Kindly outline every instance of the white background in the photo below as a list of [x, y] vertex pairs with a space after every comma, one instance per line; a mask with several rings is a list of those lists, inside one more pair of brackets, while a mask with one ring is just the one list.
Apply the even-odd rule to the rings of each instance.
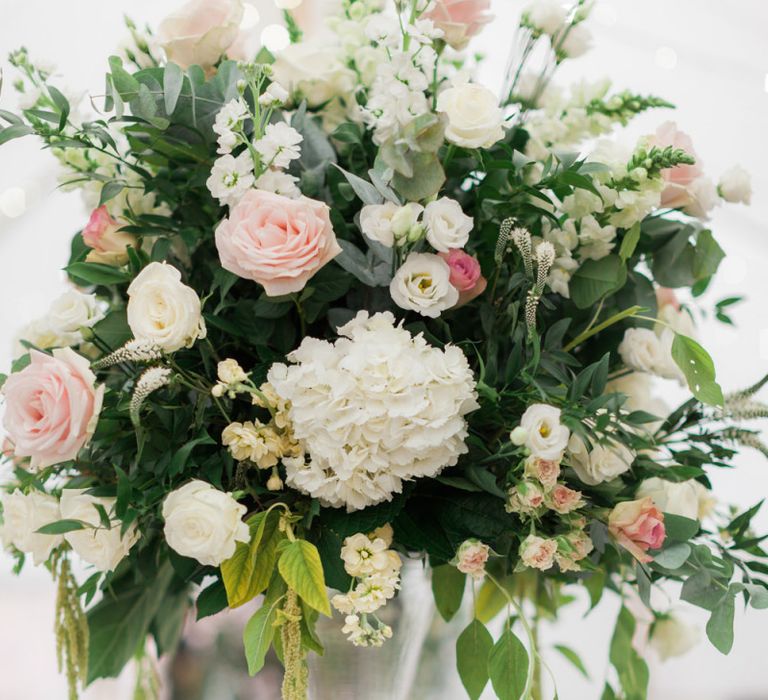
[[[738, 293], [748, 299], [732, 311], [738, 330], [704, 319], [700, 334], [715, 359], [724, 388], [740, 388], [768, 371], [768, 231], [768, 171], [765, 166], [768, 149], [768, 44], [764, 35], [768, 24], [768, 5], [762, 0], [734, 0], [716, 3], [697, 0], [603, 0], [590, 23], [596, 37], [596, 49], [564, 70], [562, 77], [613, 78], [616, 87], [660, 95], [679, 105], [674, 119], [692, 136], [708, 172], [715, 177], [736, 162], [753, 173], [755, 194], [752, 208], [733, 206], [716, 211], [712, 221], [716, 236], [728, 255], [704, 308], [711, 308], [713, 301]], [[12, 336], [22, 324], [44, 313], [51, 299], [65, 287], [61, 267], [66, 262], [70, 237], [87, 216], [77, 195], [56, 192], [53, 160], [26, 138], [0, 148], [0, 197], [10, 187], [23, 187], [27, 197], [27, 213], [15, 219], [0, 215], [0, 368], [8, 368]], [[124, 35], [121, 17], [127, 11], [137, 22], [155, 25], [178, 4], [169, 0], [72, 0], [68, 3], [45, 0], [0, 0], [0, 65], [5, 69], [6, 85], [0, 104], [13, 108], [12, 71], [3, 58], [9, 50], [24, 44], [35, 58], [56, 63], [63, 77], [58, 84], [100, 95], [107, 58]], [[53, 592], [45, 571], [28, 568], [19, 580], [9, 573], [10, 559], [0, 554], [0, 699], [37, 700], [66, 697], [63, 680], [56, 675], [52, 633]], [[747, 616], [737, 613], [735, 648], [727, 659], [704, 643], [687, 657], [654, 666], [651, 697], [660, 700], [764, 700], [768, 695], [768, 666], [765, 662], [768, 612], [751, 611]], [[545, 631], [546, 642], [566, 642], [582, 652], [594, 680], [590, 685], [556, 659], [552, 659], [562, 700], [591, 700], [598, 697], [606, 669], [607, 643], [616, 607], [609, 604], [582, 620], [583, 608], [568, 612], [558, 629]], [[736, 470], [714, 475], [719, 498], [746, 508], [768, 493], [768, 464], [757, 453], [743, 453]], [[498, 87], [508, 44], [522, 5], [510, 0], [492, 0], [497, 19], [475, 45], [489, 55], [480, 79], [490, 87]], [[670, 114], [661, 112], [642, 116], [628, 138], [647, 133]], [[88, 698], [130, 698], [124, 682], [119, 692], [110, 685], [94, 689]], [[268, 0], [255, 3], [265, 18], [273, 12]], [[768, 531], [768, 513], [757, 520], [763, 531]], [[689, 618], [703, 625], [704, 619], [693, 610]]]

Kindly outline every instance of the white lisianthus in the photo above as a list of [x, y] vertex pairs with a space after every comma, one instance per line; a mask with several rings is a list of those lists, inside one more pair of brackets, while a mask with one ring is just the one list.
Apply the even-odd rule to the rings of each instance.
[[253, 163], [250, 153], [246, 150], [236, 157], [230, 154], [224, 155], [216, 159], [206, 184], [212, 196], [218, 199], [221, 205], [234, 206], [240, 199], [254, 184]]
[[310, 459], [283, 459], [289, 485], [317, 498], [326, 505], [357, 510], [391, 498], [401, 490], [403, 480], [435, 476], [445, 467], [455, 465], [466, 449], [467, 424], [464, 416], [477, 408], [474, 377], [462, 350], [449, 344], [442, 351], [430, 346], [422, 336], [413, 337], [408, 331], [395, 325], [394, 316], [388, 312], [372, 315], [362, 310], [353, 320], [338, 329], [342, 337], [333, 344], [307, 336], [297, 350], [288, 355], [289, 365], [275, 363], [269, 371], [268, 380], [282, 400], [290, 402], [288, 412], [294, 435]]
[[567, 10], [565, 6], [557, 0], [536, 0], [530, 5], [523, 10], [523, 17], [528, 26], [531, 26], [548, 35], [553, 35], [560, 31], [564, 25], [567, 19]]
[[629, 470], [635, 457], [634, 453], [622, 443], [613, 442], [605, 445], [596, 444], [590, 450], [581, 438], [573, 434], [568, 443], [567, 456], [568, 462], [582, 482], [589, 485], [595, 485], [612, 480]]
[[457, 201], [447, 197], [442, 197], [426, 205], [424, 212], [424, 224], [426, 228], [426, 239], [435, 250], [445, 253], [452, 249], [462, 249], [469, 239], [469, 234], [474, 224], [472, 217], [466, 215]]
[[[87, 494], [84, 489], [63, 489], [60, 501], [61, 518], [67, 520], [76, 520], [88, 524], [84, 529], [67, 532], [64, 537], [80, 558], [89, 563], [102, 572], [113, 571], [139, 538], [139, 533], [134, 523], [129, 527], [125, 535], [121, 535], [122, 522], [114, 517], [115, 498], [99, 498]], [[102, 522], [97, 505], [103, 508], [110, 520], [110, 527], [106, 528]]]
[[458, 302], [459, 292], [450, 282], [450, 268], [446, 262], [437, 255], [425, 253], [411, 253], [395, 274], [390, 284], [390, 293], [394, 302], [401, 308], [415, 311], [424, 316], [436, 318], [444, 311], [454, 306]]
[[229, 102], [223, 106], [221, 110], [217, 113], [213, 127], [213, 131], [218, 135], [218, 148], [217, 153], [224, 155], [229, 153], [237, 144], [239, 137], [235, 130], [240, 128], [245, 120], [249, 115], [249, 111], [248, 107], [241, 97]]
[[448, 120], [445, 136], [448, 141], [457, 145], [468, 148], [487, 148], [504, 138], [504, 114], [494, 93], [480, 85], [465, 83], [447, 89], [440, 93], [437, 102], [437, 111], [445, 114]]
[[62, 543], [64, 538], [60, 535], [48, 535], [36, 533], [38, 529], [61, 519], [58, 499], [37, 490], [32, 490], [27, 496], [17, 489], [12, 493], [3, 493], [0, 499], [2, 506], [3, 523], [0, 527], [0, 540], [6, 548], [12, 546], [20, 551], [32, 555], [35, 566], [47, 561], [53, 548]]
[[303, 140], [303, 136], [295, 129], [284, 122], [266, 125], [264, 136], [254, 143], [255, 150], [261, 155], [263, 164], [268, 167], [281, 168], [286, 168], [290, 165], [291, 161], [299, 158], [301, 154], [299, 145]]
[[710, 212], [720, 203], [718, 191], [716, 185], [709, 177], [700, 176], [689, 185], [688, 190], [691, 200], [683, 209], [685, 213], [705, 221], [709, 219]]
[[651, 497], [658, 508], [662, 511], [694, 520], [699, 519], [701, 508], [700, 501], [702, 496], [707, 497], [709, 493], [703, 486], [694, 480], [689, 480], [681, 482], [673, 482], [657, 477], [653, 477], [643, 481], [637, 491], [636, 498]]
[[655, 621], [652, 627], [650, 637], [650, 645], [657, 653], [662, 661], [681, 656], [693, 649], [701, 640], [700, 630], [677, 617], [669, 615]]
[[632, 369], [643, 372], [656, 373], [658, 368], [665, 363], [664, 352], [660, 340], [654, 331], [646, 328], [630, 328], [625, 331], [624, 336], [618, 348], [619, 353], [625, 365]]
[[180, 555], [193, 558], [205, 565], [217, 566], [234, 555], [237, 542], [248, 542], [250, 538], [249, 527], [242, 519], [247, 511], [246, 507], [234, 500], [230, 494], [218, 490], [210, 484], [199, 480], [193, 480], [168, 494], [163, 503], [162, 513], [165, 521], [164, 532], [168, 545]]
[[561, 459], [569, 440], [570, 430], [560, 423], [561, 410], [549, 405], [538, 403], [528, 407], [521, 418], [520, 425], [526, 432], [526, 445], [533, 456], [541, 459], [557, 461]]
[[194, 290], [181, 282], [181, 274], [177, 269], [166, 263], [153, 262], [146, 266], [131, 283], [128, 288], [127, 320], [135, 338], [152, 342], [166, 352], [173, 352], [183, 347], [190, 347], [196, 339], [206, 337], [206, 328], [201, 312], [201, 302]]
[[395, 243], [395, 236], [392, 223], [393, 219], [400, 209], [398, 205], [392, 202], [386, 202], [382, 204], [369, 204], [364, 206], [361, 211], [359, 221], [361, 230], [365, 236], [374, 241], [378, 242], [387, 247], [392, 247]]
[[739, 165], [732, 167], [722, 175], [718, 184], [718, 191], [721, 197], [726, 201], [732, 203], [742, 203], [747, 205], [751, 204], [752, 190], [751, 177], [748, 171]]
[[284, 171], [271, 169], [268, 169], [256, 179], [254, 186], [258, 189], [270, 192], [294, 199], [301, 197], [301, 192], [297, 184], [298, 178]]

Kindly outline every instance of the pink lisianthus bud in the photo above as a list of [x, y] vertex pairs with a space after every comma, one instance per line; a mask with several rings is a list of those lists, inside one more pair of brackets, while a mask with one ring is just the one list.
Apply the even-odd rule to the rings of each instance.
[[446, 253], [437, 254], [448, 264], [450, 271], [449, 283], [459, 291], [459, 299], [456, 306], [462, 306], [483, 293], [487, 286], [487, 281], [482, 275], [480, 265], [476, 258], [459, 249], [452, 249]]

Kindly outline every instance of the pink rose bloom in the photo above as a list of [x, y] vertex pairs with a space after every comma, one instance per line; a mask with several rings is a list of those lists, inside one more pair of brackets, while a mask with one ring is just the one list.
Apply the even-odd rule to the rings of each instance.
[[560, 474], [560, 465], [558, 461], [543, 459], [532, 455], [525, 461], [525, 475], [538, 480], [545, 488], [550, 489], [555, 485]]
[[555, 487], [548, 496], [547, 501], [547, 505], [553, 510], [560, 514], [566, 514], [584, 505], [581, 492], [576, 490], [571, 489], [561, 484]]
[[638, 561], [646, 563], [652, 561], [653, 557], [647, 554], [648, 550], [660, 549], [666, 537], [663, 512], [659, 511], [650, 497], [646, 497], [641, 499], [618, 504], [609, 515], [609, 531], [620, 545], [629, 551]]
[[485, 24], [489, 23], [494, 18], [488, 11], [490, 7], [490, 0], [436, 0], [434, 8], [422, 17], [432, 20], [438, 28], [444, 32], [444, 40], [454, 49], [461, 50], [466, 46], [470, 38], [479, 33]]
[[16, 457], [30, 457], [30, 467], [37, 469], [74, 459], [93, 434], [102, 405], [104, 386], [95, 387], [96, 377], [90, 369], [89, 362], [69, 348], [53, 350], [53, 356], [34, 350], [30, 351], [31, 362], [25, 369], [9, 376], [2, 390], [7, 402], [3, 425], [14, 446]]
[[688, 205], [694, 200], [690, 188], [693, 182], [703, 175], [703, 168], [696, 155], [691, 138], [685, 132], [678, 130], [675, 122], [669, 121], [660, 125], [653, 136], [649, 137], [649, 145], [664, 148], [670, 146], [681, 149], [696, 159], [695, 163], [691, 165], [683, 164], [663, 170], [661, 174], [666, 184], [661, 196], [661, 206], [671, 208], [682, 208]]
[[114, 265], [121, 265], [127, 263], [128, 255], [126, 250], [128, 246], [135, 246], [136, 238], [131, 234], [119, 231], [120, 226], [119, 222], [110, 216], [106, 206], [103, 205], [92, 211], [88, 222], [81, 235], [85, 244], [92, 249], [87, 256], [86, 261]]
[[485, 566], [488, 559], [490, 550], [489, 546], [476, 539], [468, 539], [462, 543], [457, 552], [455, 560], [456, 566], [460, 572], [467, 574], [476, 579], [481, 578], [485, 573]]
[[534, 535], [529, 535], [522, 543], [519, 552], [523, 564], [529, 567], [544, 571], [550, 569], [554, 564], [558, 546], [556, 540], [544, 538]]
[[482, 276], [480, 265], [476, 258], [459, 249], [452, 249], [446, 253], [437, 253], [450, 267], [449, 283], [459, 291], [459, 299], [455, 306], [462, 306], [481, 294], [487, 288], [487, 280]]
[[268, 296], [277, 296], [300, 291], [316, 272], [341, 252], [330, 221], [328, 207], [324, 203], [304, 197], [293, 199], [269, 192], [251, 189], [247, 192], [230, 212], [229, 218], [222, 221], [216, 229], [215, 239], [222, 266], [236, 275], [262, 284]]

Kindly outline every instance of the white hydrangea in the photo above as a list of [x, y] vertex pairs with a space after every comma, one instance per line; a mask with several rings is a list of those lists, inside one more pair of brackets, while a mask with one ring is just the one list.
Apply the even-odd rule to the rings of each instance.
[[261, 155], [264, 165], [275, 168], [287, 168], [292, 160], [298, 159], [301, 154], [299, 145], [303, 140], [303, 136], [295, 129], [284, 122], [279, 122], [274, 124], [268, 124], [263, 137], [254, 143], [255, 150]]
[[342, 337], [334, 343], [307, 337], [288, 357], [290, 365], [274, 364], [267, 379], [283, 399], [290, 402], [289, 414], [295, 436], [308, 456], [308, 464], [302, 459], [284, 459], [288, 485], [318, 498], [325, 505], [356, 510], [389, 499], [402, 490], [402, 480], [436, 476], [444, 467], [456, 465], [460, 455], [466, 453], [467, 424], [464, 415], [477, 408], [474, 376], [461, 349], [450, 345], [443, 350], [431, 347], [421, 335], [415, 337], [396, 323], [391, 312], [373, 314], [361, 310], [353, 320], [338, 329]]

